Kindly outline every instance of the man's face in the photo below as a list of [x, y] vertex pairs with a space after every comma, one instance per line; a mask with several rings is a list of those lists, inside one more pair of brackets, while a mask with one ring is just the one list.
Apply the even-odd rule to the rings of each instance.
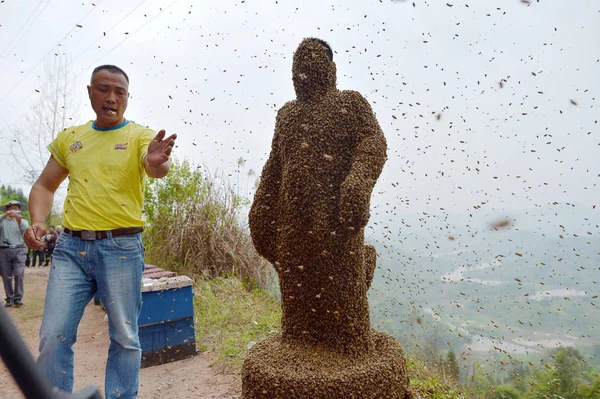
[[49, 227], [49, 232], [52, 233], [56, 230], [52, 227]]
[[7, 208], [7, 212], [13, 215], [17, 212], [15, 211], [20, 211], [20, 207], [17, 205], [12, 204], [14, 205], [9, 205]]
[[96, 115], [96, 125], [100, 128], [105, 128], [117, 126], [124, 121], [124, 113], [127, 107], [128, 97], [128, 83], [124, 75], [120, 73], [113, 73], [106, 70], [101, 70], [93, 75], [90, 84], [87, 88], [92, 107]]

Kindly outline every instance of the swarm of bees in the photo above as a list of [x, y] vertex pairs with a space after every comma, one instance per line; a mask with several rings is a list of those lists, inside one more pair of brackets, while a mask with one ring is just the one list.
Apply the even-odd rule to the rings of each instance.
[[255, 195], [249, 218], [252, 239], [259, 253], [276, 265], [279, 276], [283, 311], [282, 333], [254, 346], [246, 357], [243, 369], [243, 395], [244, 399], [325, 397], [408, 398], [408, 381], [402, 347], [392, 336], [371, 331], [367, 295], [375, 270], [376, 248], [364, 245], [364, 227], [368, 223], [371, 192], [387, 158], [387, 143], [368, 102], [358, 92], [337, 90], [335, 66], [330, 48], [317, 39], [304, 39], [294, 55], [293, 74], [297, 99], [286, 104], [278, 113], [271, 155], [262, 172], [263, 177]]

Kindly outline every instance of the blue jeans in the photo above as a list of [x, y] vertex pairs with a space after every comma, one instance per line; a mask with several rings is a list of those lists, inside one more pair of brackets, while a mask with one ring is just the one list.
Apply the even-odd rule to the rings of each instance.
[[108, 239], [85, 241], [64, 231], [57, 240], [48, 282], [43, 319], [40, 331], [40, 354], [36, 363], [50, 380], [53, 386], [67, 392], [73, 392], [74, 353], [72, 347], [76, 340], [78, 327], [86, 306], [97, 292], [108, 314], [110, 342], [106, 367], [105, 398], [136, 398], [139, 385], [139, 373], [142, 354], [138, 334], [138, 319], [140, 314], [142, 298], [141, 291], [144, 266], [144, 250], [140, 234], [115, 237], [109, 234]]

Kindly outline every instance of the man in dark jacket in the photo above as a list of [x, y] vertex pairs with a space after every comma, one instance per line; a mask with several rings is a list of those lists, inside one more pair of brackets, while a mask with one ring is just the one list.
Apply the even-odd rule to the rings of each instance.
[[49, 226], [49, 230], [48, 232], [45, 236], [46, 247], [45, 256], [45, 266], [48, 266], [51, 261], [52, 254], [53, 254], [56, 243], [58, 237], [58, 233], [55, 231], [54, 226]]

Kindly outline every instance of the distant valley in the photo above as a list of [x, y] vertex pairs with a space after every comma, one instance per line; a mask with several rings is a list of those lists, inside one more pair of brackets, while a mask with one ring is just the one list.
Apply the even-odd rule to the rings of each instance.
[[453, 214], [395, 216], [385, 220], [374, 218], [367, 232], [367, 240], [376, 246], [379, 255], [377, 272], [370, 295], [373, 324], [397, 337], [409, 348], [435, 345], [444, 350], [452, 349], [459, 353], [468, 354], [499, 352], [511, 355], [535, 355], [560, 346], [576, 346], [586, 353], [587, 349], [600, 344], [600, 288], [600, 211], [569, 205], [560, 205], [518, 212], [508, 215], [497, 212], [473, 212]]

